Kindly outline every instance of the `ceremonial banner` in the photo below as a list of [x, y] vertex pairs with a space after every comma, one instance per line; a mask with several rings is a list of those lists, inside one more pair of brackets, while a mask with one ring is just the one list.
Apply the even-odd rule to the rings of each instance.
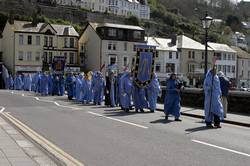
[[56, 56], [53, 58], [52, 69], [53, 70], [55, 74], [64, 74], [65, 62], [65, 57], [61, 56]]
[[154, 68], [154, 64], [156, 53], [156, 47], [152, 46], [144, 45], [137, 45], [136, 48], [137, 52], [136, 57], [136, 63], [134, 73], [134, 80], [137, 86], [142, 88], [150, 84], [153, 78]]

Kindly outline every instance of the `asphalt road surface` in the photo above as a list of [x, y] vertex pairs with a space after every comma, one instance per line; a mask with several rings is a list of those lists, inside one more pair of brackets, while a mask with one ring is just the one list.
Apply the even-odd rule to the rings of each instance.
[[32, 93], [13, 91], [15, 92], [1, 90], [0, 93], [0, 106], [5, 107], [4, 111], [8, 112], [34, 130], [74, 157], [88, 166], [213, 166], [250, 166], [250, 128], [241, 127], [227, 124], [222, 124], [222, 129], [206, 129], [204, 123], [199, 119], [188, 117], [181, 117], [183, 122], [175, 122], [171, 116], [168, 121], [164, 121], [164, 116], [162, 112], [150, 113], [127, 113], [115, 108], [108, 108], [101, 106], [86, 106], [73, 102], [69, 102], [66, 96], [60, 97], [42, 97]]

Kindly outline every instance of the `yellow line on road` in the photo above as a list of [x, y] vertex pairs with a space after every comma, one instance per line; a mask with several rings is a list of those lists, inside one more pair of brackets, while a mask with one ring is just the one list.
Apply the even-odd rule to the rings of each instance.
[[27, 126], [17, 119], [8, 113], [4, 112], [3, 111], [2, 115], [25, 134], [47, 151], [57, 159], [64, 164], [68, 166], [83, 166], [85, 165], [74, 158], [52, 143], [45, 138], [40, 135]]

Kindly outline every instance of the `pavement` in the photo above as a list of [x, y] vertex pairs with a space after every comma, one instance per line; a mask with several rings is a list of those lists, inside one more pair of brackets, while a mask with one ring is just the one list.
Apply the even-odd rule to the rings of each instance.
[[[243, 114], [231, 113], [227, 113], [227, 117], [223, 120], [223, 123], [225, 123], [237, 125], [241, 126], [250, 127], [250, 115], [248, 114]], [[182, 105], [181, 110], [181, 115], [183, 115], [197, 118], [204, 119], [204, 110], [202, 109], [197, 108], [183, 107]], [[164, 111], [164, 105], [162, 104], [157, 104], [157, 110], [162, 111]]]
[[13, 91], [13, 93], [6, 91], [0, 91], [0, 105], [6, 108], [3, 112], [7, 112], [14, 117], [28, 126], [61, 149], [85, 165], [90, 166], [105, 166], [109, 165], [130, 166], [150, 166], [154, 165], [161, 166], [171, 165], [182, 166], [249, 166], [250, 160], [250, 128], [241, 126], [223, 123], [221, 129], [207, 129], [203, 121], [197, 118], [186, 116], [182, 116], [182, 122], [175, 122], [173, 117], [169, 117], [168, 122], [164, 118], [164, 114], [159, 111], [151, 114], [148, 110], [144, 113], [136, 113], [133, 111], [126, 113], [116, 108], [110, 108], [103, 106], [84, 105], [73, 101], [68, 101], [66, 96], [40, 96], [33, 93]]
[[14, 128], [2, 118], [0, 116], [0, 166], [35, 166], [39, 165], [44, 166], [52, 166], [56, 165], [49, 157], [40, 150], [31, 142], [27, 139], [18, 131]]

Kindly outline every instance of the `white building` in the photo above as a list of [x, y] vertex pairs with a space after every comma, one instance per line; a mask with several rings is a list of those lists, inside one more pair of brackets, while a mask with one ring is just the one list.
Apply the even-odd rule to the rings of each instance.
[[150, 8], [148, 4], [147, 0], [57, 0], [57, 4], [61, 5], [72, 6], [80, 7], [86, 9], [97, 12], [106, 13], [110, 13], [115, 15], [124, 16], [135, 16], [141, 19], [150, 19]]
[[231, 44], [234, 46], [239, 47], [246, 50], [248, 49], [247, 41], [246, 40], [246, 36], [242, 33], [238, 32], [234, 32], [236, 33], [232, 35], [231, 38]]
[[231, 48], [227, 45], [225, 44], [214, 43], [208, 42], [208, 46], [214, 51], [214, 55], [217, 56], [216, 64], [217, 68], [218, 71], [222, 71], [227, 77], [232, 79], [236, 79], [237, 61], [236, 51]]
[[157, 51], [158, 53], [155, 60], [155, 71], [157, 74], [159, 79], [165, 81], [165, 79], [169, 77], [171, 75], [169, 74], [175, 73], [180, 74], [180, 58], [177, 49], [176, 38], [171, 39], [152, 37], [148, 37], [144, 38], [146, 39], [148, 45], [156, 46]]
[[109, 65], [113, 65], [117, 66], [117, 73], [122, 72], [126, 68], [132, 68], [133, 59], [136, 54], [135, 50], [135, 46], [139, 44], [145, 44], [144, 40], [144, 36], [145, 32], [141, 27], [135, 26], [115, 24], [105, 23], [89, 23], [86, 27], [83, 33], [79, 39], [79, 49], [81, 62], [81, 66], [85, 66], [85, 70], [98, 71], [103, 68], [102, 72], [106, 74], [106, 70]]

